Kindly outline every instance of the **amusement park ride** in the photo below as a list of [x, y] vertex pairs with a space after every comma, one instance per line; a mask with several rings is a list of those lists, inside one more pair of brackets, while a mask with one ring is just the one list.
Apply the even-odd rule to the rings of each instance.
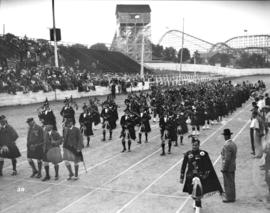
[[[117, 5], [116, 9], [117, 29], [111, 46], [111, 50], [120, 52], [139, 62], [142, 56], [144, 61], [152, 61], [151, 34], [151, 10], [149, 5]], [[182, 48], [181, 44], [181, 40], [184, 40], [184, 48], [188, 48], [191, 53], [197, 51], [202, 55], [204, 55], [209, 58], [217, 53], [224, 53], [231, 54], [237, 57], [244, 52], [249, 53], [255, 53], [263, 56], [267, 62], [270, 62], [270, 35], [248, 35], [233, 37], [224, 42], [220, 42], [215, 44], [176, 29], [171, 29], [164, 33], [157, 44], [167, 47], [172, 47], [178, 50]]]

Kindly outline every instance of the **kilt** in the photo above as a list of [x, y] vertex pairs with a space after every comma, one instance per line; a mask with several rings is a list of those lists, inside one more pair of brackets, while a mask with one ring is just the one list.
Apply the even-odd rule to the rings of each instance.
[[84, 135], [85, 136], [92, 136], [93, 135], [92, 124], [92, 123], [88, 124], [84, 127], [86, 128], [81, 127], [81, 131]]
[[50, 149], [46, 152], [43, 155], [43, 160], [46, 162], [50, 162], [54, 164], [57, 164], [63, 161], [60, 147], [56, 146], [58, 147], [54, 147]]
[[42, 145], [39, 145], [33, 148], [27, 147], [27, 158], [36, 159], [41, 160], [39, 159], [43, 159], [43, 149]]
[[17, 144], [9, 144], [8, 147], [9, 151], [6, 153], [0, 153], [0, 157], [2, 158], [6, 158], [11, 159], [17, 158], [21, 156], [21, 154], [17, 146], [15, 145]]
[[75, 162], [79, 162], [83, 161], [83, 158], [81, 150], [80, 152], [76, 152], [78, 151], [74, 148], [69, 146], [65, 146], [63, 149], [63, 160]]

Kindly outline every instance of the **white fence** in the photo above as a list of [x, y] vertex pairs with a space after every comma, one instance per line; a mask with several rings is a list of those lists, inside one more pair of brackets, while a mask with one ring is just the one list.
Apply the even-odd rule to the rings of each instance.
[[[261, 68], [255, 69], [257, 68], [242, 69], [238, 69], [223, 67], [213, 66], [209, 65], [189, 64], [182, 64], [182, 71], [192, 72], [197, 73], [195, 72], [217, 74], [227, 76], [244, 76], [249, 75], [266, 74], [270, 74], [270, 68]], [[165, 70], [180, 71], [180, 64], [174, 63], [146, 63], [146, 66], [150, 68], [162, 70], [167, 71]]]
[[[16, 95], [4, 93], [0, 93], [0, 107], [3, 106], [22, 105], [45, 102], [46, 97], [49, 101], [58, 100], [63, 100], [66, 98], [64, 97], [69, 97], [72, 95], [73, 98], [79, 98], [92, 96], [96, 96], [107, 95], [111, 93], [111, 91], [109, 87], [105, 87], [97, 86], [95, 91], [92, 90], [88, 92], [79, 92], [76, 90], [61, 91], [59, 90], [44, 93], [43, 91], [35, 92], [30, 92], [25, 94], [22, 92], [17, 92], [17, 94]], [[140, 81], [136, 87], [129, 88], [128, 87], [127, 92], [144, 90], [148, 90], [149, 88], [149, 82], [145, 82], [144, 87]], [[116, 93], [118, 93], [118, 89], [116, 86]]]

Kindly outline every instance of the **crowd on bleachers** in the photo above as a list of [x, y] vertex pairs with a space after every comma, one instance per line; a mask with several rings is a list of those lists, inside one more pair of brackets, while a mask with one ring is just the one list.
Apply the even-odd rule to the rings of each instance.
[[[0, 93], [16, 94], [16, 92], [21, 91], [27, 94], [29, 91], [36, 92], [40, 91], [49, 92], [58, 89], [63, 91], [68, 90], [78, 90], [79, 92], [86, 91], [95, 90], [95, 87], [98, 86], [109, 87], [113, 82], [116, 86], [121, 87], [121, 91], [125, 92], [127, 88], [131, 87], [135, 87], [138, 83], [142, 81], [139, 75], [127, 75], [123, 73], [105, 73], [99, 74], [87, 72], [86, 70], [81, 70], [75, 69], [71, 67], [64, 68], [64, 67], [58, 69], [53, 67], [37, 66], [39, 67], [33, 67], [29, 69], [23, 69], [17, 70], [13, 68], [0, 71]], [[150, 77], [146, 75], [147, 79]]]

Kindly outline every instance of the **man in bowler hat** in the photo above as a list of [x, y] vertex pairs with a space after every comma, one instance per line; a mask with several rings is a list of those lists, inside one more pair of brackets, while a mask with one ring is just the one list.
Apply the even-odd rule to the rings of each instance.
[[229, 130], [231, 129], [224, 129], [224, 130], [222, 134], [224, 135], [225, 143], [222, 149], [221, 155], [222, 159], [222, 166], [221, 171], [223, 175], [224, 183], [224, 190], [225, 192], [223, 202], [227, 203], [228, 202], [234, 202], [236, 197], [235, 188], [235, 180], [236, 160], [237, 148], [236, 144], [232, 141], [231, 136], [233, 133]]

